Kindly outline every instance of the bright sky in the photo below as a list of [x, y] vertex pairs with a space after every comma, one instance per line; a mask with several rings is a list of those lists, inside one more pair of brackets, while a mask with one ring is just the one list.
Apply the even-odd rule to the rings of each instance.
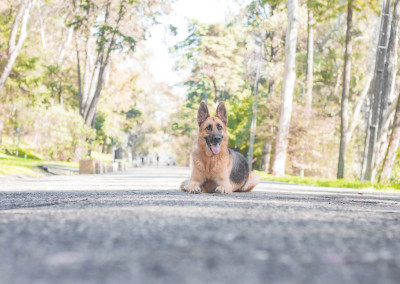
[[[235, 0], [178, 0], [172, 4], [172, 10], [171, 14], [161, 19], [161, 24], [154, 27], [151, 32], [152, 36], [147, 42], [146, 46], [154, 54], [149, 58], [148, 63], [150, 70], [158, 81], [165, 81], [170, 85], [178, 83], [182, 81], [182, 75], [172, 70], [175, 63], [174, 58], [169, 54], [168, 49], [174, 44], [184, 39], [187, 35], [187, 19], [195, 19], [202, 22], [211, 23], [224, 22], [226, 14], [230, 11], [237, 11], [239, 6]], [[169, 35], [168, 31], [164, 30], [171, 24], [176, 27], [179, 34], [175, 37]]]

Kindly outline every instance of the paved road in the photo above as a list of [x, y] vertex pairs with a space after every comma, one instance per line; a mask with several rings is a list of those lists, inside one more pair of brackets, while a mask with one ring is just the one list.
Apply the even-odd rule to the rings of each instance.
[[116, 174], [89, 176], [55, 176], [38, 179], [26, 179], [0, 178], [0, 283], [205, 283], [400, 283], [400, 194], [363, 190], [329, 189], [273, 183], [262, 183], [252, 193], [236, 193], [229, 195], [206, 194], [192, 195], [177, 190], [180, 181], [189, 175], [188, 169], [180, 168], [144, 168]]

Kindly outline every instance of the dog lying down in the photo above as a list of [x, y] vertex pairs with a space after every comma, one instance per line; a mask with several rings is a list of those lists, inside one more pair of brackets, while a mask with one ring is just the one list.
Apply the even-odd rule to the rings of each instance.
[[224, 102], [218, 104], [215, 117], [211, 117], [205, 103], [201, 102], [198, 112], [197, 120], [199, 127], [199, 132], [197, 149], [192, 153], [193, 163], [193, 167], [190, 180], [185, 180], [181, 185], [181, 190], [191, 193], [224, 193], [228, 194], [236, 191], [243, 192], [250, 192], [259, 182], [259, 178], [256, 173], [250, 172], [246, 159], [240, 153], [228, 148], [228, 138], [227, 127], [228, 119], [227, 112]]

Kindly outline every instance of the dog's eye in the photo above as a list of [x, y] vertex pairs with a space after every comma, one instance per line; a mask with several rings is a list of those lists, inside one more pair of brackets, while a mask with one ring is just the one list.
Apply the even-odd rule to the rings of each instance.
[[211, 131], [212, 130], [212, 126], [210, 125], [209, 124], [206, 128], [206, 130]]
[[219, 123], [217, 126], [218, 131], [219, 130], [223, 129], [222, 128], [222, 127]]

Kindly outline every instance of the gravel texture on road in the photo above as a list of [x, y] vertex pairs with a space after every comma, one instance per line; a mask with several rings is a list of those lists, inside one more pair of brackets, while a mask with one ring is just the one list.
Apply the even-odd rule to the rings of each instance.
[[143, 168], [115, 174], [86, 176], [56, 176], [34, 179], [0, 178], [0, 283], [258, 283], [400, 283], [400, 194], [368, 190], [332, 189], [263, 182], [252, 193], [234, 193], [230, 195], [210, 194], [191, 195], [177, 190], [180, 182], [190, 174], [189, 170], [182, 168]]

